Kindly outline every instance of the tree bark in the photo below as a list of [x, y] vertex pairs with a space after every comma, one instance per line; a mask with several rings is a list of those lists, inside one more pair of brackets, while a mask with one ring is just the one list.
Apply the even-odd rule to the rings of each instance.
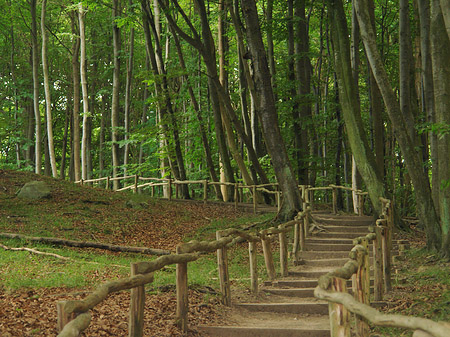
[[79, 60], [80, 42], [79, 33], [76, 26], [75, 11], [70, 12], [72, 32], [72, 61], [71, 59], [72, 67], [73, 102], [73, 125], [72, 130], [73, 136], [72, 149], [74, 180], [78, 182], [81, 178], [81, 167], [80, 130], [80, 65]]
[[86, 62], [86, 46], [85, 27], [84, 23], [85, 11], [81, 2], [78, 9], [79, 24], [80, 34], [80, 51], [81, 55], [80, 60], [80, 73], [83, 102], [83, 126], [82, 131], [81, 154], [81, 165], [82, 179], [84, 180], [88, 179], [88, 169], [87, 165], [88, 147], [87, 140], [88, 142], [88, 123], [89, 109], [88, 90], [87, 85]]
[[342, 1], [337, 0], [335, 1], [329, 1], [330, 11], [330, 15], [332, 26], [332, 36], [335, 58], [334, 62], [339, 83], [339, 88], [340, 100], [342, 107], [343, 115], [347, 129], [347, 134], [352, 152], [359, 171], [368, 189], [370, 198], [376, 214], [381, 214], [382, 206], [379, 198], [384, 196], [384, 187], [380, 177], [376, 168], [375, 159], [371, 151], [365, 134], [360, 111], [360, 106], [356, 96], [357, 89], [355, 84], [351, 66], [349, 37]]
[[283, 193], [283, 204], [278, 216], [280, 219], [285, 220], [292, 218], [301, 210], [301, 198], [298, 189], [294, 173], [291, 166], [279, 127], [277, 114], [271, 82], [270, 74], [261, 34], [255, 0], [241, 0], [242, 8], [247, 28], [246, 32], [248, 44], [255, 70], [254, 77], [254, 82], [259, 108], [259, 118], [263, 131], [265, 142], [274, 167], [275, 172], [280, 188]]
[[[427, 0], [418, 0], [418, 9], [420, 24], [420, 41], [421, 71], [423, 96], [422, 109], [426, 116], [428, 123], [436, 123], [433, 80], [433, 74], [431, 54], [430, 29], [431, 25], [430, 18], [430, 2]], [[436, 210], [439, 214], [439, 194], [438, 161], [437, 145], [438, 137], [436, 133], [429, 131], [428, 135], [430, 147], [431, 169], [432, 174], [431, 181], [433, 199]]]
[[45, 24], [46, 14], [46, 8], [47, 0], [43, 0], [42, 4], [41, 15], [41, 24], [42, 46], [42, 61], [44, 80], [44, 86], [46, 106], [46, 110], [47, 132], [48, 138], [49, 156], [51, 167], [52, 175], [55, 179], [58, 175], [57, 172], [55, 155], [54, 144], [53, 129], [52, 122], [51, 99], [50, 87], [49, 78], [49, 68], [47, 54], [47, 44], [48, 38], [46, 32]]
[[32, 22], [31, 23], [32, 45], [32, 61], [33, 83], [33, 106], [35, 118], [35, 174], [41, 174], [42, 170], [42, 149], [41, 142], [42, 138], [41, 133], [41, 120], [39, 106], [39, 79], [38, 75], [39, 59], [38, 48], [37, 35], [38, 33], [36, 20], [37, 16], [36, 11], [37, 0], [31, 0], [30, 2]]
[[[120, 164], [119, 159], [119, 151], [118, 144], [119, 136], [118, 132], [119, 122], [119, 101], [120, 79], [120, 60], [119, 56], [120, 48], [120, 30], [115, 21], [113, 24], [113, 49], [114, 55], [113, 60], [114, 64], [113, 77], [113, 87], [111, 109], [111, 129], [112, 135], [111, 139], [112, 143], [112, 153], [113, 177], [118, 177]], [[114, 21], [119, 15], [120, 10], [119, 7], [119, 0], [113, 0], [112, 17]], [[119, 188], [119, 182], [115, 179], [113, 182], [113, 189], [115, 190]]]
[[401, 114], [400, 107], [393, 91], [376, 44], [375, 34], [370, 23], [370, 18], [367, 4], [367, 0], [359, 0], [355, 2], [358, 19], [361, 31], [361, 36], [364, 43], [367, 56], [379, 88], [383, 97], [386, 109], [396, 133], [396, 137], [404, 156], [406, 165], [410, 174], [415, 191], [417, 208], [421, 222], [425, 224], [427, 235], [427, 243], [429, 248], [440, 248], [441, 229], [439, 226], [439, 220], [433, 204], [429, 182], [421, 165], [422, 161], [417, 151], [415, 150], [413, 140], [409, 137], [406, 124]]
[[[129, 42], [129, 53], [127, 65], [127, 70], [125, 92], [125, 97], [124, 120], [124, 127], [125, 131], [124, 138], [125, 143], [124, 148], [124, 157], [123, 161], [124, 167], [123, 175], [126, 176], [127, 175], [129, 156], [129, 149], [130, 147], [128, 143], [130, 128], [129, 124], [130, 124], [131, 97], [131, 90], [134, 61], [134, 49], [135, 31], [132, 25], [130, 29]], [[129, 0], [129, 6], [132, 15], [133, 13], [133, 5], [132, 0]]]
[[[446, 33], [444, 27], [444, 17], [439, 4], [439, 0], [431, 0], [431, 53], [433, 65], [434, 98], [436, 113], [436, 121], [438, 125], [446, 126], [450, 125], [450, 38]], [[443, 132], [438, 135], [438, 157], [439, 161], [438, 168], [438, 181], [440, 186], [439, 201], [440, 216], [442, 233], [442, 243], [441, 254], [450, 260], [450, 136], [448, 132]]]

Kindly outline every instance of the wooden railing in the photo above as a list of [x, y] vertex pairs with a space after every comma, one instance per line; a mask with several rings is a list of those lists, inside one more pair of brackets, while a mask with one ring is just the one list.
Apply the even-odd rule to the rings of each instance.
[[[208, 187], [216, 185], [234, 187], [234, 201], [236, 209], [240, 201], [244, 201], [244, 190], [248, 189], [250, 193], [253, 206], [254, 213], [257, 213], [258, 203], [258, 193], [274, 194], [275, 198], [275, 204], [279, 210], [282, 203], [282, 192], [278, 190], [278, 183], [254, 185], [246, 185], [239, 183], [217, 182], [213, 182], [206, 180], [188, 180], [184, 181], [168, 178], [141, 177], [137, 175], [131, 175], [112, 178], [113, 177], [106, 177], [94, 179], [76, 181], [75, 183], [83, 184], [92, 183], [99, 183], [105, 181], [105, 188], [110, 190], [112, 181], [127, 180], [133, 180], [133, 183], [116, 190], [117, 191], [125, 191], [130, 190], [136, 193], [144, 188], [151, 188], [151, 197], [156, 195], [156, 188], [167, 188], [167, 197], [170, 201], [174, 196], [178, 200], [180, 186], [185, 185], [202, 185], [202, 201], [208, 201]], [[356, 194], [357, 198], [356, 213], [360, 215], [364, 215], [364, 209], [365, 197], [368, 193], [360, 190], [342, 186], [332, 185], [321, 187], [312, 187], [308, 185], [299, 185], [298, 187], [301, 192], [303, 203], [303, 209], [306, 209], [306, 205], [310, 206], [312, 211], [315, 207], [315, 191], [323, 191], [331, 194], [331, 203], [334, 215], [338, 212], [337, 198], [338, 190], [348, 191]]]
[[286, 233], [292, 230], [294, 239], [293, 255], [298, 257], [298, 250], [304, 248], [304, 241], [305, 225], [307, 221], [308, 211], [299, 213], [295, 220], [257, 232], [251, 232], [232, 228], [216, 232], [216, 241], [192, 241], [178, 245], [175, 254], [162, 256], [152, 261], [132, 264], [132, 272], [129, 278], [107, 282], [99, 287], [82, 300], [62, 301], [58, 303], [58, 328], [60, 332], [58, 336], [63, 337], [77, 336], [88, 327], [91, 319], [89, 311], [104, 300], [109, 294], [126, 289], [132, 289], [131, 295], [129, 336], [142, 336], [145, 293], [143, 289], [144, 285], [153, 281], [153, 273], [168, 265], [176, 264], [177, 324], [183, 332], [187, 332], [188, 294], [188, 281], [187, 277], [188, 263], [196, 260], [208, 253], [217, 252], [219, 278], [222, 300], [225, 305], [231, 305], [231, 297], [230, 280], [228, 269], [227, 249], [237, 243], [249, 243], [250, 290], [255, 294], [258, 290], [258, 274], [256, 261], [257, 243], [261, 242], [267, 274], [270, 280], [276, 279], [277, 275], [273, 258], [271, 241], [278, 239], [280, 252], [280, 276], [288, 276], [288, 251]]
[[[329, 309], [331, 333], [331, 337], [351, 337], [350, 312], [356, 315], [356, 336], [369, 336], [369, 322], [375, 325], [411, 329], [416, 331], [414, 336], [421, 336], [442, 337], [450, 335], [450, 324], [443, 322], [439, 323], [427, 319], [398, 315], [389, 315], [381, 313], [370, 306], [370, 280], [369, 243], [373, 244], [374, 297], [375, 302], [382, 300], [383, 292], [391, 290], [391, 274], [390, 276], [392, 241], [393, 219], [393, 208], [390, 200], [380, 198], [383, 205], [383, 211], [375, 226], [370, 228], [371, 233], [353, 240], [354, 246], [350, 252], [349, 259], [345, 265], [319, 278], [318, 285], [313, 293], [317, 298], [327, 300], [329, 304]], [[352, 279], [353, 296], [347, 293], [347, 283], [348, 279]]]

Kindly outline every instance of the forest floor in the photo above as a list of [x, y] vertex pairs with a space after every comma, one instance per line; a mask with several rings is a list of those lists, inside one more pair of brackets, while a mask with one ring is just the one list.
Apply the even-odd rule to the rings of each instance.
[[[197, 202], [172, 202], [154, 199], [147, 196], [112, 192], [28, 173], [0, 170], [0, 232], [18, 233], [33, 236], [47, 236], [78, 240], [173, 250], [178, 243], [195, 238], [212, 238], [216, 229], [233, 226], [243, 226], [269, 217], [254, 217], [245, 211], [237, 210], [231, 205]], [[0, 239], [0, 243], [10, 247], [27, 247], [71, 257], [73, 263], [25, 252], [0, 251], [0, 337], [40, 336], [56, 336], [56, 303], [61, 300], [82, 299], [97, 285], [109, 280], [127, 276], [129, 262], [146, 260], [151, 257], [138, 254], [108, 252], [96, 249], [64, 248], [18, 240]], [[386, 299], [390, 303], [384, 310], [388, 312], [422, 316], [440, 320], [450, 321], [450, 264], [423, 249], [424, 237], [422, 231], [412, 228], [411, 232], [399, 234], [411, 241], [412, 249], [394, 265], [394, 289]], [[190, 274], [189, 309], [189, 336], [200, 336], [195, 327], [202, 324], [224, 323], [230, 310], [220, 305], [217, 293], [217, 276], [215, 270], [215, 257], [204, 259]], [[147, 288], [145, 319], [145, 336], [182, 336], [175, 325], [176, 300], [174, 285], [174, 267], [168, 267], [155, 275], [155, 282]], [[126, 336], [128, 324], [129, 292], [121, 292], [111, 296], [92, 311], [92, 321], [84, 336]], [[44, 180], [50, 185], [52, 192], [51, 198], [39, 201], [22, 201], [15, 196], [17, 190], [30, 180]], [[247, 297], [248, 293], [245, 276], [237, 276], [238, 280], [232, 283], [234, 295]], [[401, 336], [404, 332], [379, 328], [373, 330], [374, 336]], [[241, 246], [240, 251], [230, 253], [246, 268], [246, 248]], [[141, 209], [130, 208], [125, 204], [130, 199], [143, 205]], [[204, 265], [210, 266], [210, 271], [203, 271]]]

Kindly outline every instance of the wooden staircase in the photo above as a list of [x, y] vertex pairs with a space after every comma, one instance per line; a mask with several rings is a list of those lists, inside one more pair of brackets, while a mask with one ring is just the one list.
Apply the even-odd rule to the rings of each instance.
[[[300, 253], [301, 264], [289, 268], [289, 276], [272, 282], [266, 282], [260, 291], [264, 293], [264, 300], [251, 303], [234, 303], [227, 326], [203, 326], [199, 328], [204, 336], [227, 336], [231, 337], [264, 336], [276, 336], [329, 337], [330, 333], [328, 313], [328, 303], [317, 299], [313, 295], [314, 289], [317, 285], [317, 279], [328, 272], [344, 265], [353, 246], [352, 242], [353, 238], [366, 235], [368, 231], [368, 226], [374, 225], [374, 218], [367, 216], [343, 216], [321, 213], [314, 213], [313, 218], [325, 230], [306, 238], [306, 250]], [[398, 251], [394, 240], [393, 255]], [[349, 285], [351, 289], [351, 281]]]

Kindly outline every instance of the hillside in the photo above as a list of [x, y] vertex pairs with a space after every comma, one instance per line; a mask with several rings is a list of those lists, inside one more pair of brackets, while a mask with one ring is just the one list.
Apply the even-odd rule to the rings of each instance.
[[[156, 200], [146, 195], [136, 195], [121, 192], [117, 193], [87, 186], [79, 186], [69, 182], [29, 173], [0, 170], [0, 232], [18, 233], [33, 236], [56, 237], [74, 240], [83, 240], [131, 246], [141, 246], [173, 250], [178, 243], [210, 227], [209, 233], [214, 233], [214, 227], [235, 221], [245, 222], [249, 217], [248, 213], [234, 210], [233, 206], [210, 203]], [[103, 282], [128, 276], [130, 262], [148, 260], [154, 257], [138, 254], [117, 253], [95, 249], [82, 249], [0, 238], [0, 244], [10, 247], [27, 247], [69, 258], [70, 261], [22, 252], [0, 250], [0, 333], [1, 337], [42, 336], [56, 336], [56, 301], [85, 298], [88, 290]], [[147, 336], [175, 336], [180, 334], [174, 324], [176, 308], [174, 282], [175, 268], [167, 268], [164, 273], [160, 273], [148, 290], [145, 321]], [[122, 336], [127, 334], [129, 292], [122, 292], [111, 297], [92, 312], [93, 320], [85, 336]], [[190, 284], [201, 284], [190, 292], [189, 300], [192, 304], [192, 326], [215, 319], [221, 309], [215, 296], [205, 294], [205, 289], [214, 295], [214, 290], [201, 286], [212, 282], [199, 272], [199, 278], [191, 277]], [[27, 181], [44, 180], [51, 188], [51, 197], [40, 201], [22, 200], [16, 197], [16, 193]], [[199, 262], [214, 270], [215, 260], [212, 256]], [[129, 199], [141, 204], [142, 209], [133, 209], [126, 205]], [[189, 335], [197, 335], [193, 330]]]
[[[235, 211], [233, 206], [228, 205], [198, 202], [170, 202], [162, 200], [154, 199], [146, 195], [134, 195], [130, 193], [117, 193], [93, 187], [74, 185], [73, 183], [30, 173], [4, 170], [0, 170], [0, 231], [26, 234], [38, 236], [52, 236], [76, 240], [97, 241], [114, 244], [169, 249], [173, 250], [183, 237], [188, 237], [194, 234], [196, 230], [208, 224], [213, 220], [225, 218], [234, 219], [244, 216], [245, 212]], [[51, 198], [38, 201], [18, 199], [15, 193], [27, 182], [33, 180], [45, 181], [51, 188]], [[143, 208], [137, 209], [126, 206], [129, 199], [142, 204]]]

